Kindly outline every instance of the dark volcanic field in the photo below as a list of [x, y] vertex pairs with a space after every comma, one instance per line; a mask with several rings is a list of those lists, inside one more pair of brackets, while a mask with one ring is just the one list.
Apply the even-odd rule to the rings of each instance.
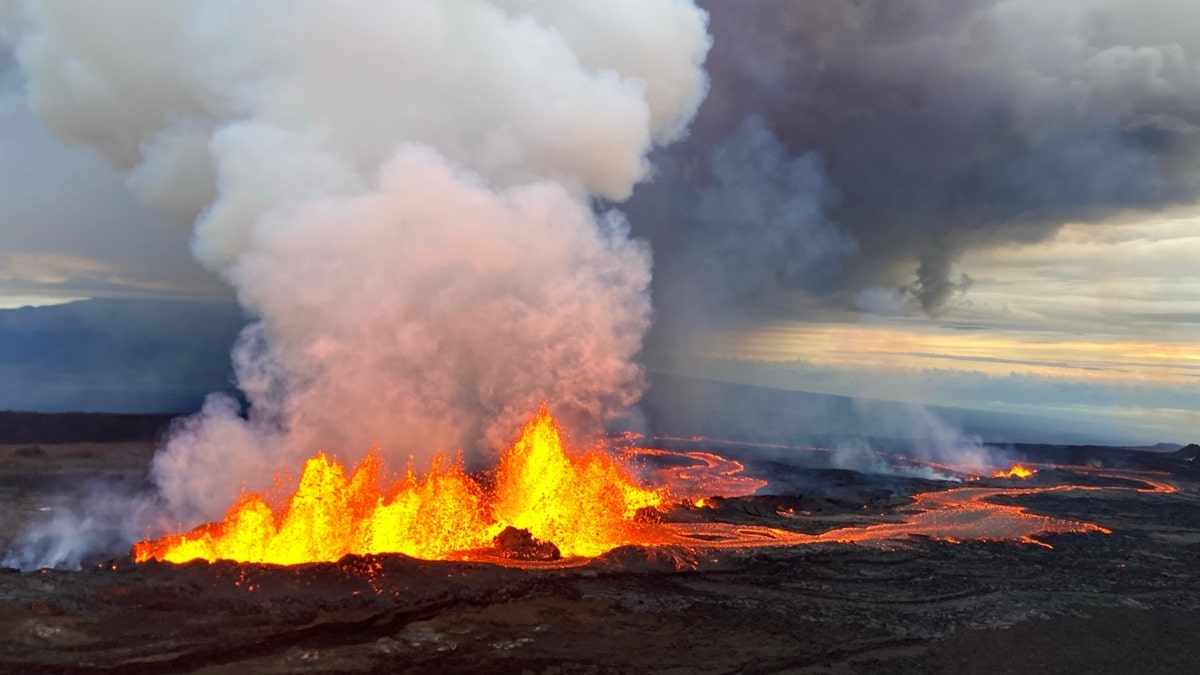
[[[426, 562], [388, 555], [289, 568], [231, 564], [135, 564], [126, 558], [89, 562], [82, 571], [0, 571], [0, 673], [135, 672], [289, 673], [293, 672], [744, 673], [1165, 673], [1196, 672], [1200, 657], [1200, 467], [1181, 456], [1135, 451], [1024, 446], [1026, 458], [1080, 464], [1039, 474], [1042, 481], [1112, 485], [1112, 489], [1003, 496], [1036, 513], [1093, 522], [1112, 530], [1112, 535], [1062, 535], [1045, 538], [1054, 549], [1004, 542], [947, 543], [910, 537], [878, 546], [835, 544], [737, 551], [624, 548], [570, 570], [523, 570], [484, 564]], [[818, 532], [850, 524], [902, 519], [908, 493], [949, 487], [938, 482], [886, 478], [788, 465], [786, 452], [755, 464], [752, 450], [739, 449], [752, 471], [787, 475], [786, 485], [830, 485], [829, 491], [724, 500], [713, 510], [678, 506], [666, 519], [704, 518]], [[152, 443], [0, 444], [0, 548], [7, 550], [21, 524], [44, 513], [48, 497], [86, 479], [136, 486], [143, 481]], [[1179, 492], [1155, 494], [1130, 490], [1136, 480], [1115, 478], [1141, 471], [1162, 471]]]

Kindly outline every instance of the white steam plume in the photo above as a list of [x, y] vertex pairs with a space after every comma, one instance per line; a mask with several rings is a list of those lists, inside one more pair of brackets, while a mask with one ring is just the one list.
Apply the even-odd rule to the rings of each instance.
[[128, 185], [145, 202], [193, 227], [195, 257], [236, 286], [240, 301], [262, 321], [245, 331], [234, 356], [239, 383], [254, 407], [250, 421], [238, 419], [232, 402], [215, 399], [179, 430], [155, 462], [155, 478], [166, 501], [186, 524], [217, 517], [243, 487], [262, 488], [277, 467], [323, 447], [351, 460], [376, 443], [394, 456], [497, 445], [507, 439], [543, 398], [577, 422], [603, 423], [638, 398], [644, 378], [635, 360], [651, 318], [648, 249], [631, 239], [620, 214], [594, 215], [590, 197], [623, 200], [648, 172], [646, 152], [683, 135], [706, 91], [707, 16], [688, 0], [348, 0], [344, 1], [120, 0], [92, 3], [45, 0], [22, 5], [16, 49], [34, 109], [60, 139], [92, 147], [128, 174]]

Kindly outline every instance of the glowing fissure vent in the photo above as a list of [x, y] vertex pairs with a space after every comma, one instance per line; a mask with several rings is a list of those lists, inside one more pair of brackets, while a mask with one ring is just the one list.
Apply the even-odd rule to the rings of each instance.
[[1014, 464], [1009, 470], [999, 470], [994, 473], [993, 477], [998, 478], [1006, 478], [1023, 479], [1030, 478], [1038, 472], [1034, 469], [1030, 469], [1020, 464]]
[[662, 504], [665, 491], [642, 488], [614, 458], [599, 450], [567, 453], [557, 424], [544, 405], [500, 461], [490, 491], [466, 473], [460, 457], [451, 462], [439, 454], [423, 478], [408, 471], [402, 480], [383, 488], [383, 465], [376, 451], [368, 455], [348, 479], [344, 466], [321, 453], [306, 462], [297, 488], [282, 513], [273, 509], [257, 494], [244, 494], [219, 523], [210, 523], [189, 531], [135, 544], [133, 557], [140, 562], [154, 559], [176, 563], [198, 559], [287, 564], [338, 560], [348, 554], [399, 553], [423, 559], [459, 558], [463, 552], [491, 547], [494, 537], [509, 526], [527, 530], [537, 539], [555, 543], [564, 556], [594, 556], [632, 541], [635, 514], [641, 509]]

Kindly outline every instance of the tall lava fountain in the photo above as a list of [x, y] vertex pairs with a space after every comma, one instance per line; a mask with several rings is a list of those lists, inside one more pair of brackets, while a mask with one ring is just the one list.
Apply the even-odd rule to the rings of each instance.
[[255, 322], [242, 333], [233, 355], [239, 385], [252, 406], [247, 420], [229, 398], [211, 397], [200, 415], [179, 426], [154, 463], [154, 479], [173, 516], [187, 525], [218, 518], [243, 489], [263, 490], [281, 464], [297, 469], [301, 458], [323, 448], [353, 460], [376, 445], [395, 458], [461, 448], [492, 449], [510, 439], [544, 399], [579, 428], [609, 420], [637, 399], [644, 384], [635, 358], [650, 322], [650, 255], [617, 212], [594, 214], [590, 199], [622, 200], [650, 171], [645, 154], [683, 135], [705, 93], [706, 15], [686, 0], [539, 0], [268, 2], [122, 0], [91, 5], [47, 0], [22, 6], [18, 52], [32, 106], [56, 136], [94, 149], [127, 173], [129, 187], [146, 203], [193, 228], [196, 259], [230, 282]]

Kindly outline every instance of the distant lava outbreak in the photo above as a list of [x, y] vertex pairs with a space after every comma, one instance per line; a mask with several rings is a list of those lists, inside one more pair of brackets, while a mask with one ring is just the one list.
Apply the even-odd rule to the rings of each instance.
[[999, 470], [994, 473], [992, 477], [999, 478], [1008, 478], [1023, 479], [1030, 478], [1038, 472], [1034, 469], [1030, 469], [1020, 464], [1014, 464], [1009, 470]]

